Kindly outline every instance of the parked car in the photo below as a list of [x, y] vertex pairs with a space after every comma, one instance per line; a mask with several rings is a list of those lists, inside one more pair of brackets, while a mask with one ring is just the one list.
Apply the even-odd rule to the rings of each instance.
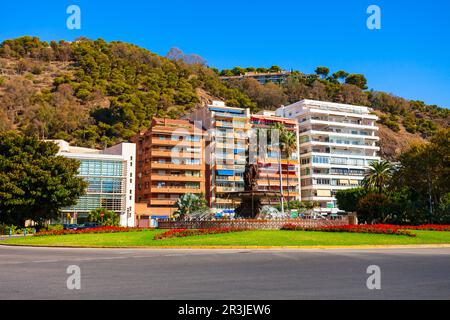
[[80, 228], [80, 226], [76, 224], [65, 224], [63, 226], [65, 231], [66, 230], [79, 230]]
[[98, 228], [101, 226], [97, 223], [89, 222], [90, 223], [85, 223], [82, 228], [83, 229], [91, 229]]

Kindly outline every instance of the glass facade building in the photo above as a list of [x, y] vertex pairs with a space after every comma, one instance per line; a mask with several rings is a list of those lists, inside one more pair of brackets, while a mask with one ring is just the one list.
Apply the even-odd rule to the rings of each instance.
[[110, 160], [102, 160], [80, 159], [81, 164], [79, 172], [79, 176], [83, 177], [88, 184], [87, 194], [81, 197], [76, 205], [72, 207], [63, 209], [66, 211], [78, 213], [78, 219], [82, 218], [92, 210], [99, 208], [103, 208], [120, 214], [126, 200], [126, 166], [124, 161], [118, 160], [114, 161]]
[[116, 213], [120, 216], [120, 224], [123, 226], [134, 226], [134, 199], [135, 169], [133, 165], [136, 155], [136, 148], [135, 144], [129, 143], [123, 143], [113, 147], [103, 150], [99, 150], [75, 147], [70, 146], [66, 141], [54, 141], [60, 148], [59, 155], [78, 160], [80, 163], [79, 174], [88, 184], [85, 195], [80, 197], [76, 205], [62, 209], [63, 214], [61, 219], [63, 223], [85, 223], [88, 217], [89, 212], [98, 208], [103, 208]]

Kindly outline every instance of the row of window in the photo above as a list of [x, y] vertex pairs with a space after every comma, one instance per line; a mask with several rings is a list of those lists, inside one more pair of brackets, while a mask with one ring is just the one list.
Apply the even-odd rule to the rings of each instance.
[[85, 179], [86, 182], [88, 182], [87, 193], [99, 193], [116, 194], [125, 193], [125, 179], [117, 178], [92, 178], [90, 177]]
[[62, 209], [63, 211], [74, 212], [89, 212], [98, 208], [104, 208], [108, 210], [120, 213], [125, 211], [125, 196], [120, 195], [101, 195], [90, 194], [80, 197], [76, 205], [69, 208]]
[[335, 175], [362, 176], [365, 174], [365, 170], [361, 169], [357, 169], [337, 168], [332, 168], [328, 169], [324, 168], [313, 168], [311, 171], [311, 168], [305, 168], [300, 172], [303, 176], [312, 174], [318, 174], [329, 175], [327, 174]]
[[201, 163], [201, 159], [170, 159], [172, 160], [165, 159], [161, 158], [163, 159], [158, 159], [152, 162], [155, 162], [153, 163], [165, 164], [184, 165], [200, 165]]
[[[312, 159], [312, 163], [317, 164], [328, 164], [345, 165], [362, 166], [366, 166], [370, 164], [371, 160], [358, 159], [354, 158], [343, 158], [333, 157], [317, 156], [313, 156]], [[301, 164], [304, 165], [311, 163], [311, 158], [302, 158], [301, 160]]]
[[110, 177], [117, 176], [124, 176], [124, 166], [122, 161], [117, 161], [95, 160], [81, 160], [81, 162], [79, 170], [79, 174], [83, 176], [112, 176]]
[[201, 137], [199, 136], [183, 136], [175, 135], [176, 134], [170, 136], [158, 135], [155, 137], [160, 140], [183, 141], [195, 142], [199, 142], [201, 141]]
[[340, 179], [318, 178], [309, 178], [307, 179], [302, 179], [301, 182], [301, 186], [306, 187], [304, 186], [318, 185], [322, 185], [341, 186], [347, 186], [356, 187], [360, 185], [360, 181], [359, 180], [345, 179]]

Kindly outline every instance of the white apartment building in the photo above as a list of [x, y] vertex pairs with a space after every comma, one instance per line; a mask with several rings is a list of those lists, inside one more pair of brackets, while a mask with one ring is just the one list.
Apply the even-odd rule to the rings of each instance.
[[62, 219], [62, 223], [82, 223], [86, 221], [90, 211], [99, 208], [103, 208], [117, 213], [120, 217], [120, 226], [135, 227], [135, 221], [134, 207], [135, 201], [135, 177], [136, 145], [133, 143], [122, 143], [104, 150], [100, 150], [70, 146], [68, 142], [61, 140], [51, 140], [59, 146], [59, 150], [58, 155], [73, 159], [80, 160], [79, 176], [88, 182], [87, 193], [79, 199], [77, 204], [71, 207], [62, 209], [63, 214]]
[[379, 129], [376, 125], [378, 117], [371, 113], [371, 109], [367, 107], [310, 100], [303, 100], [288, 106], [284, 106], [276, 110], [277, 116], [297, 119], [299, 126], [301, 181], [301, 201], [320, 201], [322, 214], [338, 212], [335, 195], [337, 191], [360, 186], [366, 170], [372, 161], [380, 160], [376, 153], [381, 149], [377, 146], [379, 138], [376, 134]]

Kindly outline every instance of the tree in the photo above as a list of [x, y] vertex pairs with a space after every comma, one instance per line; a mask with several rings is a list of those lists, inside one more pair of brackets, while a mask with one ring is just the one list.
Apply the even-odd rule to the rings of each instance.
[[358, 87], [354, 85], [346, 84], [342, 84], [340, 90], [340, 94], [342, 98], [342, 103], [350, 104], [355, 105], [361, 105], [365, 106], [369, 105], [367, 94], [364, 92]]
[[381, 194], [372, 193], [367, 195], [360, 199], [357, 209], [359, 221], [371, 224], [386, 223], [391, 216], [390, 214], [391, 212], [392, 203], [387, 195]]
[[364, 90], [368, 89], [367, 84], [367, 80], [364, 75], [360, 74], [349, 74], [345, 80], [345, 83], [350, 84], [357, 86], [363, 90]]
[[[279, 134], [280, 152], [284, 154], [287, 160], [287, 166], [289, 167], [292, 154], [297, 150], [297, 142], [296, 133], [288, 130], [286, 128], [282, 123], [276, 122], [272, 129], [273, 130], [278, 130]], [[290, 195], [289, 180], [289, 170], [286, 170], [286, 178], [288, 197], [287, 205], [289, 210]], [[281, 174], [282, 176], [281, 167], [281, 157], [279, 157], [280, 179], [281, 193], [282, 191], [282, 187]]]
[[275, 66], [271, 66], [268, 70], [268, 72], [273, 73], [277, 73], [282, 72], [282, 68], [278, 66], [274, 65]]
[[94, 222], [97, 223], [102, 226], [119, 226], [120, 222], [120, 218], [118, 214], [112, 211], [107, 210], [103, 208], [98, 208], [96, 209], [91, 211], [88, 218], [90, 222]]
[[330, 71], [331, 70], [327, 67], [320, 66], [322, 67], [318, 67], [315, 69], [315, 73], [320, 76], [321, 76], [322, 79], [325, 79], [328, 75]]
[[393, 167], [391, 163], [382, 159], [381, 161], [375, 161], [371, 162], [368, 170], [362, 183], [363, 187], [369, 190], [376, 190], [377, 194], [382, 194], [390, 184], [391, 182], [393, 171]]
[[450, 145], [450, 129], [447, 128], [440, 131], [430, 140], [432, 142], [413, 145], [409, 150], [400, 155], [399, 160], [399, 169], [394, 175], [394, 185], [399, 189], [407, 188], [414, 199], [421, 199], [428, 204], [429, 215], [431, 221], [436, 207], [440, 206], [445, 200], [447, 195], [450, 191], [450, 159], [449, 155]]
[[286, 180], [287, 184], [288, 198], [288, 210], [290, 210], [289, 204], [290, 198], [290, 194], [289, 173], [289, 169], [291, 157], [293, 153], [297, 150], [297, 144], [296, 133], [291, 131], [285, 130], [283, 130], [280, 137], [281, 149], [285, 154], [287, 161]]
[[354, 189], [339, 190], [336, 195], [337, 202], [337, 206], [342, 210], [346, 212], [357, 212], [360, 199], [367, 195], [367, 190], [363, 188], [352, 188]]
[[77, 176], [79, 166], [79, 162], [75, 160], [56, 155], [58, 151], [57, 145], [51, 142], [45, 142], [13, 132], [0, 133], [0, 221], [5, 223], [23, 226], [26, 220], [32, 220], [40, 224], [52, 219], [57, 219], [60, 214], [60, 208], [75, 205], [79, 197], [83, 195], [87, 186], [83, 179]]
[[181, 220], [192, 219], [203, 219], [209, 217], [211, 214], [210, 210], [206, 203], [206, 201], [203, 195], [197, 195], [189, 193], [183, 195], [177, 200], [176, 204], [177, 210], [173, 216]]
[[240, 67], [236, 67], [232, 69], [232, 71], [233, 75], [238, 76], [245, 74], [246, 71], [244, 71], [246, 70]]
[[247, 95], [251, 99], [257, 103], [259, 109], [273, 109], [278, 107], [281, 105], [286, 103], [286, 98], [282, 87], [271, 82], [267, 83], [263, 85], [255, 79], [249, 78], [244, 79], [238, 79], [230, 81], [229, 84], [230, 87], [235, 88]]
[[345, 82], [345, 80], [349, 75], [350, 74], [342, 70], [339, 71], [338, 71], [334, 73], [333, 73], [332, 77], [337, 80], [340, 80]]

